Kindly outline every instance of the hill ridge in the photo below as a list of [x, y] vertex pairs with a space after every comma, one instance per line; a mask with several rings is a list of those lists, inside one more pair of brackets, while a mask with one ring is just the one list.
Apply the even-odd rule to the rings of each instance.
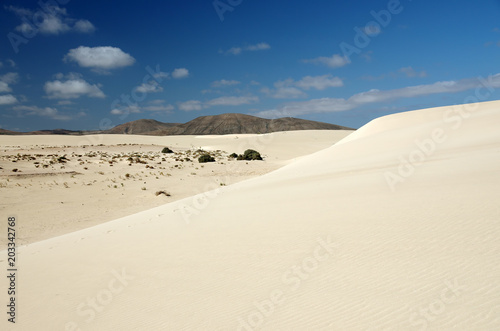
[[213, 135], [236, 134], [260, 134], [284, 131], [309, 130], [355, 130], [355, 129], [339, 125], [290, 117], [286, 117], [274, 119], [268, 119], [250, 115], [237, 113], [226, 113], [217, 115], [203, 115], [185, 123], [168, 123], [162, 122], [152, 119], [141, 119], [124, 123], [107, 130], [97, 131], [77, 131], [61, 129], [47, 130], [40, 130], [29, 132], [19, 132], [2, 129], [0, 129], [0, 134], [10, 135], [51, 134], [79, 135], [92, 134], [129, 134], [162, 136], [171, 135]]

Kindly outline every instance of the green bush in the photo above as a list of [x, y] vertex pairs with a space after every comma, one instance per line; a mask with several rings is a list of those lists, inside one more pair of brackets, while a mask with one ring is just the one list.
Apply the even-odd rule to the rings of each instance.
[[201, 155], [198, 159], [199, 163], [214, 162], [215, 162], [215, 157], [214, 159], [211, 155], [207, 154], [203, 154], [205, 155]]
[[256, 151], [251, 149], [249, 149], [245, 151], [243, 155], [239, 155], [237, 158], [237, 160], [263, 160], [259, 152]]
[[236, 158], [239, 156], [235, 153], [233, 153], [228, 156], [231, 158]]
[[174, 153], [172, 150], [167, 147], [164, 147], [161, 152], [164, 153]]

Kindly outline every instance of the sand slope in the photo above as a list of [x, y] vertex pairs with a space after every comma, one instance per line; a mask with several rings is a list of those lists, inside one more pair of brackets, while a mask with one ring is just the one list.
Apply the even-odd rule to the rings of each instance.
[[[223, 188], [219, 191], [181, 200], [91, 228], [23, 247], [20, 251], [19, 329], [60, 330], [78, 325], [80, 330], [370, 330], [496, 330], [500, 328], [500, 242], [500, 206], [497, 201], [500, 194], [500, 132], [497, 127], [500, 120], [500, 102], [490, 102], [458, 108], [445, 107], [400, 114], [377, 119], [334, 146], [298, 160], [269, 174]], [[0, 287], [7, 288], [3, 277]]]

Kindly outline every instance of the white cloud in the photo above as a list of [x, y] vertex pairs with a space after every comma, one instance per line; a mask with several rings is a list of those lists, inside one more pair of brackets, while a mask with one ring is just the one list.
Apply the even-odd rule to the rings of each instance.
[[45, 91], [49, 98], [54, 99], [73, 99], [78, 98], [82, 96], [86, 96], [96, 98], [103, 98], [106, 96], [104, 94], [97, 85], [92, 85], [82, 79], [73, 79], [64, 81], [58, 80], [46, 82], [44, 86]]
[[162, 112], [166, 112], [168, 113], [175, 109], [176, 108], [172, 105], [168, 104], [169, 105], [159, 105], [142, 107], [142, 109], [147, 111]]
[[376, 36], [380, 34], [381, 32], [381, 26], [375, 23], [374, 23], [366, 25], [363, 29], [363, 31], [366, 35], [371, 36]]
[[266, 50], [271, 48], [269, 44], [265, 43], [259, 43], [257, 44], [248, 46], [247, 48], [246, 46], [246, 50], [251, 51], [253, 51]]
[[10, 72], [3, 75], [0, 75], [0, 81], [9, 84], [16, 84], [19, 80], [19, 75], [18, 73]]
[[42, 23], [38, 26], [40, 30], [40, 32], [47, 34], [57, 34], [67, 32], [71, 30], [71, 29], [68, 24], [64, 23], [61, 19], [61, 18], [54, 16], [47, 16]]
[[6, 94], [8, 95], [0, 95], [0, 105], [7, 105], [14, 104], [18, 102], [17, 98], [10, 94]]
[[270, 89], [264, 86], [260, 91], [265, 94], [273, 98], [280, 99], [291, 99], [307, 97], [307, 94], [297, 88], [293, 86], [296, 82], [291, 78], [284, 80], [275, 82], [274, 85], [275, 89]]
[[135, 91], [143, 93], [156, 93], [161, 92], [163, 91], [163, 87], [162, 87], [157, 83], [153, 81], [149, 83], [144, 83], [141, 85], [135, 88]]
[[342, 67], [350, 63], [350, 62], [349, 58], [336, 54], [335, 54], [330, 57], [320, 57], [313, 59], [303, 60], [303, 62], [307, 63], [320, 64], [325, 65], [331, 68], [337, 68]]
[[31, 16], [34, 14], [31, 10], [23, 8], [17, 7], [11, 5], [9, 6], [5, 6], [5, 9], [9, 10], [15, 13], [16, 15], [21, 16]]
[[172, 77], [175, 79], [179, 79], [186, 78], [189, 76], [189, 72], [188, 69], [184, 68], [176, 68], [172, 73]]
[[242, 48], [238, 47], [233, 47], [227, 51], [228, 54], [237, 55], [241, 53], [242, 52]]
[[427, 75], [428, 74], [424, 71], [418, 72], [414, 70], [410, 65], [409, 67], [405, 67], [401, 68], [398, 70], [399, 72], [404, 74], [408, 77], [426, 77]]
[[296, 86], [306, 90], [313, 88], [319, 90], [324, 90], [330, 87], [339, 87], [343, 86], [343, 82], [340, 78], [329, 75], [324, 75], [322, 76], [308, 76], [304, 77], [299, 81], [296, 82], [295, 85]]
[[197, 100], [191, 100], [183, 102], [178, 102], [178, 109], [185, 111], [201, 110], [207, 108], [218, 106], [237, 106], [259, 102], [259, 98], [255, 96], [223, 96], [204, 102]]
[[264, 93], [273, 98], [280, 99], [289, 99], [304, 98], [308, 95], [299, 89], [309, 90], [311, 88], [319, 90], [324, 90], [330, 87], [338, 87], [343, 86], [343, 82], [340, 78], [329, 75], [317, 76], [304, 76], [300, 81], [295, 81], [291, 78], [281, 81], [274, 82], [275, 89], [262, 88], [260, 92]]
[[2, 93], [11, 92], [12, 90], [7, 83], [6, 83], [2, 81], [0, 81], [0, 93]]
[[236, 85], [240, 84], [240, 82], [235, 80], [227, 80], [223, 79], [221, 80], [212, 82], [211, 85], [214, 88], [218, 88], [223, 87]]
[[58, 73], [56, 73], [53, 77], [58, 80], [64, 80], [62, 79], [71, 80], [75, 80], [82, 79], [83, 77], [83, 75], [79, 73], [75, 72], [69, 72], [68, 74]]
[[307, 94], [295, 87], [285, 86], [280, 86], [273, 90], [268, 88], [262, 88], [261, 91], [262, 92], [268, 95], [273, 98], [280, 99], [293, 99], [307, 97]]
[[[56, 108], [48, 107], [43, 108], [35, 106], [14, 106], [13, 109], [25, 115], [29, 115], [29, 116], [33, 115], [37, 116], [48, 117], [55, 120], [68, 120], [72, 119], [71, 116], [67, 115], [60, 114]], [[81, 116], [81, 113], [78, 115], [76, 116]]]
[[225, 97], [221, 97], [213, 99], [205, 103], [206, 107], [219, 106], [236, 106], [246, 104], [254, 103], [259, 101], [259, 97], [241, 97], [231, 96], [227, 96]]
[[270, 117], [285, 116], [295, 116], [303, 114], [346, 111], [368, 104], [375, 103], [404, 98], [410, 98], [434, 94], [451, 93], [455, 93], [473, 89], [478, 87], [491, 88], [500, 88], [500, 73], [489, 77], [487, 81], [480, 81], [476, 78], [472, 79], [464, 79], [457, 81], [442, 81], [431, 84], [412, 86], [398, 89], [381, 91], [375, 89], [353, 95], [349, 99], [339, 98], [328, 98], [314, 99], [302, 102], [295, 102], [286, 104], [276, 109], [261, 112], [256, 116]]
[[203, 108], [201, 101], [195, 100], [191, 100], [187, 101], [178, 103], [178, 107], [180, 110], [187, 111], [202, 110]]
[[74, 28], [75, 30], [81, 33], [90, 33], [95, 31], [95, 27], [90, 21], [86, 20], [79, 20], [75, 23]]
[[141, 107], [136, 104], [128, 106], [119, 107], [112, 109], [110, 113], [114, 115], [120, 115], [132, 113], [143, 113], [144, 111], [161, 112], [170, 113], [175, 107], [169, 104], [165, 105], [161, 104], [164, 103], [164, 100], [154, 100], [149, 102], [150, 106]]
[[119, 115], [133, 113], [141, 113], [140, 107], [137, 105], [129, 105], [131, 106], [116, 108], [112, 109], [110, 113], [114, 115]]
[[396, 72], [392, 72], [381, 74], [378, 76], [366, 75], [361, 77], [361, 79], [369, 81], [373, 81], [382, 80], [388, 78], [396, 79], [400, 77], [403, 75], [410, 78], [418, 77], [420, 78], [427, 77], [427, 75], [426, 71], [421, 71], [419, 72], [415, 70], [410, 66], [401, 68]]
[[16, 65], [16, 64], [13, 60], [9, 59], [5, 60], [8, 62], [11, 67], [15, 67]]
[[169, 77], [169, 73], [165, 72], [162, 72], [160, 71], [155, 73], [154, 72], [153, 77], [159, 80], [164, 79]]
[[12, 6], [4, 7], [14, 13], [21, 19], [23, 23], [16, 27], [16, 30], [22, 33], [26, 36], [35, 34], [39, 32], [46, 35], [56, 35], [72, 31], [87, 33], [93, 32], [95, 28], [91, 22], [87, 20], [76, 20], [70, 17], [69, 16], [65, 8], [62, 8], [57, 5], [48, 5], [41, 8], [36, 11], [32, 11], [24, 8]]
[[135, 59], [130, 54], [123, 52], [120, 48], [108, 46], [96, 47], [89, 47], [82, 46], [70, 50], [64, 58], [65, 61], [72, 61], [83, 67], [98, 69], [103, 70], [114, 69], [129, 66], [135, 63]]
[[238, 55], [242, 53], [244, 51], [258, 51], [267, 50], [271, 48], [271, 47], [268, 43], [262, 42], [260, 43], [243, 47], [233, 47], [226, 51], [224, 51], [220, 50], [219, 53], [224, 54]]

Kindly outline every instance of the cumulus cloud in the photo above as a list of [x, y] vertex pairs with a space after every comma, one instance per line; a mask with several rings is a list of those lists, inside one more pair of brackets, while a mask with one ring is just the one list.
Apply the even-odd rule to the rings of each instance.
[[308, 76], [304, 77], [299, 81], [296, 82], [295, 85], [296, 86], [306, 90], [313, 88], [317, 90], [324, 90], [330, 87], [339, 87], [343, 86], [343, 82], [340, 78], [329, 75], [324, 75], [322, 76]]
[[375, 89], [353, 95], [349, 99], [339, 98], [325, 98], [308, 100], [308, 101], [288, 103], [276, 109], [259, 112], [258, 116], [266, 117], [289, 116], [294, 116], [312, 113], [337, 112], [351, 110], [367, 104], [375, 103], [404, 98], [410, 98], [434, 94], [451, 93], [455, 93], [473, 89], [480, 87], [487, 88], [500, 88], [500, 74], [488, 77], [488, 80], [469, 79], [464, 79], [457, 81], [441, 81], [431, 84], [412, 86], [390, 90], [377, 90]]
[[219, 106], [236, 106], [246, 104], [254, 103], [259, 101], [259, 98], [254, 96], [255, 97], [248, 97], [244, 96], [240, 97], [234, 96], [224, 96], [226, 97], [221, 97], [210, 100], [204, 104], [206, 107]]
[[251, 45], [246, 47], [246, 50], [251, 51], [255, 51], [266, 50], [271, 48], [269, 44], [265, 43], [257, 43], [259, 44]]
[[34, 12], [28, 9], [14, 6], [10, 5], [11, 6], [4, 6], [5, 9], [10, 11], [21, 17], [25, 16], [29, 16], [34, 14]]
[[62, 79], [71, 80], [75, 80], [83, 78], [83, 75], [79, 73], [75, 72], [70, 72], [66, 74], [60, 73], [55, 73], [53, 77], [58, 80], [64, 80]]
[[[37, 116], [48, 117], [55, 120], [69, 120], [73, 118], [68, 115], [60, 114], [56, 108], [48, 107], [43, 108], [35, 106], [16, 106], [12, 108], [19, 112], [22, 116], [26, 115], [30, 116], [34, 115]], [[83, 116], [84, 113], [80, 112], [82, 113], [77, 114], [77, 117]]]
[[408, 77], [426, 77], [427, 75], [426, 71], [417, 72], [410, 66], [408, 67], [404, 67], [399, 69], [398, 72], [405, 74]]
[[203, 108], [202, 102], [197, 100], [191, 100], [187, 101], [178, 103], [178, 107], [180, 110], [187, 111], [195, 111], [202, 110]]
[[172, 105], [168, 104], [169, 105], [154, 105], [142, 107], [143, 110], [147, 111], [160, 112], [164, 112], [169, 113], [176, 108]]
[[388, 73], [381, 74], [377, 76], [367, 75], [361, 77], [361, 79], [369, 81], [373, 81], [382, 80], [388, 78], [396, 79], [402, 77], [400, 76], [404, 76], [410, 78], [422, 78], [427, 77], [427, 75], [426, 71], [417, 71], [410, 66], [406, 67], [405, 67], [398, 69], [396, 73], [392, 71]]
[[14, 104], [18, 102], [17, 98], [10, 94], [6, 94], [8, 95], [0, 95], [0, 105], [9, 105]]
[[65, 61], [69, 61], [76, 62], [79, 66], [89, 68], [100, 70], [107, 70], [130, 66], [135, 63], [135, 59], [130, 54], [123, 52], [120, 48], [108, 46], [94, 47], [89, 47], [82, 46], [70, 50], [64, 58]]
[[184, 68], [176, 68], [172, 73], [172, 77], [175, 79], [179, 79], [186, 78], [189, 76], [189, 72], [188, 69]]
[[26, 36], [32, 36], [39, 32], [46, 35], [56, 35], [72, 31], [84, 33], [90, 33], [96, 30], [94, 26], [89, 20], [77, 20], [69, 16], [65, 8], [62, 8], [57, 5], [46, 5], [35, 11], [10, 5], [12, 6], [5, 6], [6, 9], [14, 13], [21, 19], [22, 23], [15, 28], [18, 31], [22, 33]]
[[82, 96], [86, 96], [96, 98], [103, 98], [106, 96], [104, 94], [96, 84], [92, 85], [80, 78], [76, 79], [69, 79], [65, 81], [58, 80], [46, 82], [44, 86], [44, 90], [50, 99], [74, 99], [78, 98]]
[[84, 33], [90, 33], [95, 31], [95, 27], [90, 21], [86, 20], [79, 20], [75, 23], [74, 28], [77, 32]]
[[234, 55], [238, 55], [242, 53], [244, 51], [258, 51], [267, 50], [271, 48], [271, 47], [268, 43], [262, 42], [260, 43], [246, 46], [242, 47], [233, 47], [226, 51], [220, 50], [219, 53], [229, 55], [227, 54]]
[[0, 75], [0, 93], [5, 93], [12, 92], [12, 88], [8, 85], [16, 84], [18, 82], [19, 78], [19, 77], [18, 73], [10, 72], [3, 75]]
[[229, 49], [226, 53], [227, 54], [237, 55], [241, 53], [242, 52], [242, 48], [240, 47], [233, 47]]
[[155, 93], [162, 92], [163, 90], [163, 88], [157, 83], [153, 81], [148, 83], [143, 83], [143, 84], [135, 88], [135, 91], [143, 93]]
[[381, 33], [381, 26], [375, 23], [374, 23], [366, 25], [363, 29], [363, 31], [366, 35], [371, 36], [376, 36]]
[[165, 100], [156, 99], [148, 102], [148, 106], [140, 106], [137, 104], [126, 106], [119, 106], [111, 110], [110, 114], [117, 115], [121, 115], [133, 113], [142, 113], [145, 111], [157, 112], [170, 113], [175, 109], [172, 105], [168, 104], [164, 104]]
[[162, 81], [160, 80], [165, 79], [169, 77], [169, 73], [167, 72], [163, 72], [159, 71], [155, 73], [154, 72], [153, 77], [156, 79]]
[[342, 67], [350, 63], [349, 57], [345, 57], [337, 54], [335, 54], [330, 57], [320, 57], [312, 59], [309, 59], [303, 60], [303, 62], [321, 65], [325, 65], [331, 68], [337, 68]]
[[112, 109], [110, 113], [114, 115], [120, 115], [132, 113], [141, 113], [140, 107], [137, 105], [131, 105], [129, 106], [116, 108]]
[[18, 73], [10, 72], [3, 75], [0, 75], [0, 81], [9, 84], [16, 84], [19, 80], [19, 75]]
[[235, 80], [227, 80], [223, 79], [221, 80], [215, 81], [211, 83], [211, 87], [215, 88], [219, 88], [228, 86], [232, 86], [240, 84], [240, 82]]
[[259, 98], [255, 96], [223, 96], [203, 102], [198, 100], [191, 100], [183, 102], [178, 102], [178, 109], [185, 111], [197, 111], [208, 108], [216, 106], [238, 106], [242, 105], [255, 103], [259, 101]]
[[291, 99], [302, 98], [307, 97], [307, 94], [295, 87], [287, 86], [280, 86], [275, 89], [263, 88], [261, 90], [262, 93], [264, 93], [273, 98], [280, 99]]
[[2, 93], [11, 92], [12, 90], [7, 83], [6, 83], [2, 81], [0, 81], [0, 93]]
[[264, 93], [273, 98], [280, 99], [289, 99], [304, 98], [308, 95], [300, 89], [307, 90], [313, 89], [320, 90], [324, 90], [330, 87], [339, 87], [343, 86], [343, 82], [340, 78], [329, 75], [317, 76], [306, 76], [301, 79], [302, 80], [296, 81], [290, 78], [285, 80], [275, 82], [274, 85], [275, 89], [262, 88], [260, 92]]

